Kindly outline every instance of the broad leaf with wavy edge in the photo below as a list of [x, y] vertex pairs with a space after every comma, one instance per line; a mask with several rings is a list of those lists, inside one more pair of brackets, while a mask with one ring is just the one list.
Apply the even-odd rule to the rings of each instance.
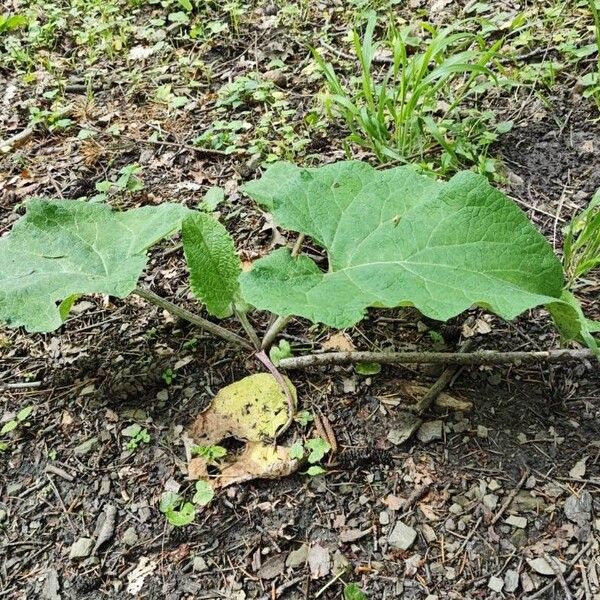
[[234, 242], [224, 226], [211, 215], [204, 213], [196, 213], [184, 219], [182, 228], [183, 246], [187, 264], [190, 272], [190, 286], [195, 296], [205, 304], [208, 311], [211, 315], [222, 318], [232, 315], [232, 306], [235, 294], [239, 291], [238, 275], [241, 271], [241, 262], [235, 251]]
[[436, 182], [404, 166], [380, 172], [362, 162], [342, 162], [314, 169], [300, 168], [288, 163], [277, 163], [260, 179], [245, 185], [245, 192], [273, 214], [275, 221], [282, 227], [306, 234], [327, 250], [328, 264], [327, 272], [306, 256], [292, 257], [287, 249], [280, 249], [255, 262], [251, 271], [241, 275], [242, 295], [252, 305], [283, 315], [297, 315], [338, 328], [351, 327], [362, 318], [368, 307], [392, 307], [412, 305], [431, 318], [446, 320], [477, 304], [509, 320], [529, 308], [559, 300], [564, 282], [561, 265], [546, 240], [531, 224], [524, 213], [501, 192], [492, 187], [485, 178], [470, 172], [459, 173], [447, 183]]
[[170, 204], [137, 208], [121, 212], [114, 211], [107, 205], [75, 200], [53, 201], [36, 199], [28, 202], [26, 215], [17, 221], [9, 235], [0, 239], [0, 320], [12, 326], [23, 326], [29, 331], [45, 332], [54, 330], [62, 324], [61, 311], [57, 304], [73, 295], [101, 293], [123, 298], [133, 291], [140, 275], [147, 263], [146, 250], [152, 245], [180, 228], [182, 220], [190, 211], [182, 205]]

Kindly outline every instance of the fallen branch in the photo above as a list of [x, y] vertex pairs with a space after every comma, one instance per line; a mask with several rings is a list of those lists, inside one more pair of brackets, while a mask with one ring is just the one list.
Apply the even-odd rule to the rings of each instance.
[[[14, 149], [22, 145], [32, 137], [36, 130], [37, 126], [42, 124], [38, 122], [31, 125], [7, 139], [3, 141], [0, 141], [0, 154], [6, 154], [10, 152]], [[57, 119], [63, 118], [69, 115], [73, 110], [71, 106], [69, 106], [59, 111], [56, 115]]]
[[304, 369], [315, 366], [338, 365], [348, 365], [363, 362], [373, 362], [381, 364], [440, 364], [473, 365], [528, 364], [543, 362], [552, 363], [563, 362], [571, 360], [591, 360], [596, 359], [594, 352], [588, 349], [561, 349], [557, 350], [524, 352], [520, 351], [510, 352], [488, 351], [480, 351], [468, 353], [432, 352], [372, 352], [368, 351], [320, 353], [281, 359], [279, 365], [280, 369]]
[[134, 291], [135, 294], [177, 317], [187, 321], [216, 336], [243, 347], [251, 351], [255, 349], [249, 341], [234, 333], [191, 312], [159, 296], [153, 292], [143, 288], [137, 287]]

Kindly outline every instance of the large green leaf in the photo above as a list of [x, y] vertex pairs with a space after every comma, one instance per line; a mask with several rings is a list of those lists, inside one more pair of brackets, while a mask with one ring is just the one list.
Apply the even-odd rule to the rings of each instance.
[[243, 297], [253, 305], [283, 315], [297, 315], [338, 328], [350, 327], [362, 318], [367, 307], [390, 307], [413, 305], [433, 319], [447, 320], [473, 305], [480, 305], [509, 320], [530, 307], [559, 300], [563, 285], [562, 267], [548, 243], [517, 206], [483, 177], [470, 172], [459, 173], [447, 183], [436, 182], [404, 166], [380, 172], [362, 162], [344, 162], [313, 169], [300, 168], [287, 163], [277, 163], [259, 180], [246, 184], [245, 191], [260, 204], [270, 211], [279, 225], [308, 235], [327, 250], [328, 268], [326, 272], [307, 256], [292, 257], [288, 249], [280, 249], [255, 262], [251, 271], [240, 276]]
[[210, 215], [203, 213], [196, 213], [184, 219], [182, 231], [184, 252], [190, 273], [190, 287], [197, 298], [204, 302], [209, 313], [217, 317], [226, 317], [231, 315], [233, 299], [239, 288], [238, 277], [241, 270], [241, 263], [235, 251], [235, 246], [233, 240], [223, 225]]
[[135, 287], [138, 279], [147, 262], [146, 248], [180, 228], [183, 217], [190, 211], [183, 206], [174, 204], [138, 208], [120, 212], [113, 211], [109, 206], [81, 201], [51, 201], [38, 199], [28, 202], [26, 215], [17, 221], [10, 234], [0, 240], [0, 320], [12, 326], [24, 326], [29, 331], [52, 331], [62, 324], [61, 312], [56, 303], [75, 295], [90, 293], [102, 293], [125, 298]]

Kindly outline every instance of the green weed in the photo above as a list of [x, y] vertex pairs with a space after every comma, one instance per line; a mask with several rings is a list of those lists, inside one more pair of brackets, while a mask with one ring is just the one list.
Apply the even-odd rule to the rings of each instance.
[[565, 273], [568, 283], [567, 287], [571, 288], [578, 278], [583, 277], [592, 270], [600, 266], [600, 190], [598, 190], [585, 210], [573, 218], [565, 230], [565, 237], [563, 245], [563, 262]]
[[[330, 116], [341, 119], [350, 130], [349, 141], [373, 152], [380, 162], [396, 161], [405, 162], [418, 159], [426, 163], [433, 149], [441, 147], [443, 155], [436, 169], [443, 172], [457, 170], [462, 164], [478, 164], [484, 172], [488, 163], [481, 159], [491, 141], [487, 135], [491, 123], [490, 115], [478, 114], [464, 127], [460, 109], [471, 95], [485, 90], [495, 77], [487, 65], [495, 58], [501, 40], [489, 47], [482, 36], [459, 30], [464, 23], [441, 29], [427, 23], [420, 23], [419, 35], [414, 35], [409, 27], [398, 29], [393, 23], [389, 24], [385, 38], [380, 42], [373, 41], [378, 16], [370, 13], [363, 38], [355, 29], [353, 36], [354, 49], [359, 62], [360, 76], [344, 84], [332, 65], [315, 50], [314, 55], [326, 81], [325, 107]], [[381, 62], [382, 50], [388, 68], [378, 70], [377, 63]]]

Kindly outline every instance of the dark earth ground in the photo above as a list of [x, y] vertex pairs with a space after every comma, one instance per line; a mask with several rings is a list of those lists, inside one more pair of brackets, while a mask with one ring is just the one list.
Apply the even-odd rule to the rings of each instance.
[[[370, 380], [343, 368], [292, 373], [302, 407], [324, 414], [331, 421], [341, 450], [325, 477], [311, 478], [298, 474], [279, 481], [255, 481], [223, 490], [188, 528], [171, 529], [157, 509], [161, 493], [176, 486], [189, 495], [191, 486], [186, 477], [181, 432], [221, 386], [259, 369], [259, 364], [238, 350], [204, 335], [133, 298], [125, 301], [88, 298], [60, 332], [43, 336], [5, 330], [0, 339], [0, 375], [2, 382], [41, 381], [40, 387], [0, 390], [0, 400], [5, 419], [25, 405], [36, 407], [28, 423], [11, 441], [9, 451], [0, 454], [0, 597], [13, 598], [134, 598], [126, 587], [140, 581], [139, 598], [249, 598], [340, 599], [343, 582], [356, 581], [370, 599], [519, 598], [600, 598], [600, 373], [596, 364], [462, 370], [449, 392], [474, 405], [466, 412], [430, 412], [425, 420], [443, 420], [443, 438], [427, 442], [417, 438], [395, 447], [387, 435], [404, 424], [393, 402], [403, 382], [430, 383], [437, 375], [431, 369], [387, 368]], [[600, 187], [600, 134], [589, 105], [567, 88], [555, 94], [551, 108], [532, 102], [516, 127], [494, 150], [508, 168], [507, 190], [552, 241], [560, 234], [560, 225]], [[135, 161], [148, 165], [145, 192], [131, 202], [157, 202], [177, 194], [186, 201], [207, 184], [226, 184], [236, 207], [227, 223], [247, 258], [257, 256], [272, 240], [263, 218], [237, 191], [237, 183], [252, 176], [244, 163], [231, 158], [205, 157], [184, 148], [124, 146], [113, 155], [115, 167]], [[27, 171], [1, 162], [2, 232], [16, 217], [14, 207], [28, 195], [44, 193], [73, 198], [88, 192], [92, 177], [68, 139], [40, 134], [21, 151], [32, 160]], [[429, 347], [431, 338], [404, 312], [375, 312], [349, 334], [358, 349]], [[555, 347], [558, 341], [545, 314], [534, 311], [509, 324], [491, 320], [491, 333], [475, 336], [479, 348], [534, 350]], [[182, 260], [169, 243], [154, 252], [145, 282], [161, 295], [186, 298], [186, 279]], [[327, 332], [297, 321], [287, 329], [291, 340], [308, 349], [327, 338]], [[123, 450], [122, 430], [134, 421], [147, 428], [152, 440], [132, 452]], [[578, 292], [590, 317], [600, 317], [597, 299], [600, 282], [597, 272]], [[68, 556], [79, 537], [97, 539], [109, 530], [108, 540], [78, 561]], [[400, 522], [418, 533], [407, 551], [396, 547]], [[340, 158], [339, 143], [317, 152], [320, 162]], [[99, 111], [113, 109], [118, 98], [109, 93], [98, 99]], [[161, 376], [167, 366], [177, 373], [168, 387]], [[564, 576], [556, 576], [556, 561], [566, 568]], [[185, 132], [186, 122], [173, 124], [173, 131]]]

